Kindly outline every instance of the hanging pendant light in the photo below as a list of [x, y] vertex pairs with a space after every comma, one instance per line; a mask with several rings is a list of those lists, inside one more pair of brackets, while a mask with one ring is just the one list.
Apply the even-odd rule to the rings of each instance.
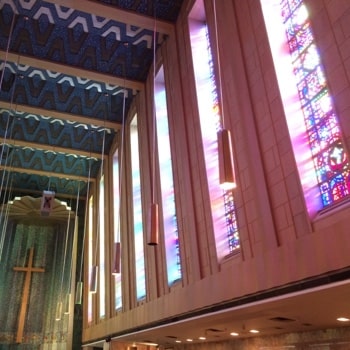
[[216, 8], [216, 0], [213, 0], [214, 18], [216, 49], [218, 71], [218, 75], [220, 94], [220, 102], [221, 128], [217, 133], [218, 150], [219, 180], [220, 187], [224, 190], [230, 190], [236, 188], [236, 182], [234, 168], [232, 146], [231, 138], [231, 134], [229, 130], [225, 128], [225, 123], [223, 103], [222, 83], [221, 74], [221, 66], [219, 50], [218, 35], [217, 25]]
[[158, 205], [155, 201], [155, 164], [156, 142], [156, 118], [155, 101], [154, 97], [155, 93], [155, 81], [156, 59], [156, 40], [157, 32], [156, 11], [156, 7], [154, 4], [154, 19], [153, 42], [153, 108], [152, 112], [153, 126], [152, 145], [153, 149], [151, 150], [152, 154], [151, 174], [152, 184], [152, 202], [150, 207], [149, 222], [148, 239], [147, 244], [151, 246], [156, 246], [159, 242], [159, 224]]
[[120, 267], [121, 251], [121, 246], [120, 242], [115, 242], [114, 245], [113, 265], [112, 268], [112, 274], [119, 274], [121, 271]]
[[55, 320], [57, 321], [61, 320], [62, 308], [62, 303], [60, 300], [57, 304], [56, 309]]
[[[10, 123], [11, 115], [8, 111], [8, 116], [4, 133], [2, 140], [2, 145], [0, 157], [0, 162], [4, 165], [0, 188], [2, 195], [3, 200], [0, 212], [0, 216], [2, 224], [2, 227], [0, 237], [0, 263], [2, 259], [2, 254], [6, 236], [7, 230], [7, 226], [9, 215], [11, 195], [13, 180], [14, 175], [10, 176], [7, 169], [9, 160], [7, 156], [4, 157], [4, 153], [8, 146], [5, 142], [9, 131], [12, 133], [13, 127], [11, 128], [9, 127]], [[2, 67], [2, 73], [0, 76], [0, 92], [3, 86], [3, 81], [5, 77], [5, 70], [7, 66], [8, 56], [10, 49], [14, 27], [17, 18], [17, 14], [14, 14], [12, 18], [7, 44], [5, 57], [3, 58]], [[15, 78], [12, 86], [12, 90], [10, 104], [10, 109], [12, 112], [13, 101], [15, 93], [15, 89], [17, 80], [18, 72], [16, 72]], [[18, 55], [17, 66], [16, 64], [17, 71], [18, 69], [20, 56]], [[7, 173], [6, 186], [3, 184]], [[11, 154], [11, 164], [13, 160], [13, 151]], [[11, 181], [9, 187], [8, 185], [9, 181]], [[4, 215], [4, 210], [6, 211]]]
[[84, 287], [83, 283], [82, 278], [84, 255], [84, 251], [86, 235], [87, 230], [88, 226], [88, 207], [89, 203], [88, 198], [90, 190], [91, 168], [91, 156], [92, 138], [91, 129], [90, 132], [90, 156], [89, 160], [88, 177], [87, 181], [86, 200], [85, 208], [84, 225], [84, 229], [82, 242], [81, 247], [81, 253], [80, 264], [79, 279], [76, 285], [75, 296], [75, 304], [80, 305], [82, 304], [83, 294], [83, 287]]
[[79, 304], [78, 305], [82, 304], [82, 299], [83, 287], [83, 283], [82, 281], [78, 281], [77, 283], [75, 297], [75, 304]]
[[64, 314], [68, 315], [69, 313], [70, 315], [70, 304], [71, 294], [69, 293], [66, 294], [64, 309]]
[[[97, 263], [98, 257], [98, 250], [100, 242], [101, 227], [100, 222], [100, 218], [101, 214], [99, 209], [97, 212], [97, 227], [96, 238], [94, 258], [94, 262], [95, 264], [91, 267], [90, 276], [89, 292], [95, 294], [93, 293], [97, 293], [98, 279], [98, 275], [99, 267]], [[106, 129], [105, 124], [104, 122], [103, 133], [102, 146], [101, 153], [101, 157], [100, 178], [100, 182], [104, 174], [104, 157], [105, 147]], [[101, 201], [101, 185], [100, 187], [100, 191], [99, 196]], [[108, 96], [107, 92], [105, 95], [107, 101]], [[103, 192], [104, 190], [104, 185], [103, 187]]]
[[[63, 257], [63, 261], [61, 273], [61, 278], [59, 296], [59, 301], [57, 304], [55, 319], [58, 322], [61, 318], [63, 305], [62, 301], [63, 297], [63, 285], [65, 278], [65, 269], [67, 257], [68, 240], [70, 228], [71, 214], [71, 208], [67, 206], [67, 210], [69, 210], [67, 218], [67, 227], [65, 237], [64, 252]], [[66, 300], [65, 298], [65, 302], [66, 304]]]
[[95, 293], [97, 292], [98, 278], [98, 267], [97, 265], [93, 265], [91, 268], [90, 278], [89, 291], [91, 293]]
[[219, 167], [219, 175], [220, 185], [223, 190], [230, 190], [236, 188], [236, 184], [233, 163], [232, 145], [231, 140], [231, 135], [229, 130], [225, 129], [221, 129], [217, 134], [218, 140], [218, 145]]
[[159, 223], [158, 208], [158, 204], [156, 203], [152, 203], [151, 206], [150, 211], [150, 215], [149, 220], [150, 224], [148, 241], [148, 245], [157, 245], [159, 241]]
[[118, 223], [116, 232], [117, 232], [116, 242], [114, 242], [114, 249], [112, 269], [112, 274], [115, 275], [121, 273], [121, 241], [120, 243], [121, 237], [120, 231], [121, 229], [121, 203], [122, 181], [123, 172], [124, 148], [125, 124], [125, 111], [127, 92], [125, 88], [125, 64], [124, 67], [124, 77], [123, 100], [123, 107], [121, 129], [121, 134], [119, 146], [119, 156], [118, 158], [120, 166], [119, 168], [119, 172], [118, 195], [119, 196], [118, 203]]

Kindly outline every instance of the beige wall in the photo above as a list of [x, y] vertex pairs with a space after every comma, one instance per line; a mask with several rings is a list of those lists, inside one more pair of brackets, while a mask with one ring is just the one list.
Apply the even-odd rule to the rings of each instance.
[[[176, 28], [176, 38], [167, 38], [161, 49], [167, 85], [170, 130], [174, 161], [174, 176], [184, 277], [182, 282], [168, 289], [164, 267], [164, 252], [162, 246], [147, 248], [148, 299], [140, 306], [129, 300], [122, 313], [83, 330], [84, 342], [218, 303], [350, 266], [350, 248], [349, 229], [350, 205], [344, 205], [312, 219], [308, 216], [289, 137], [260, 6], [258, 0], [217, 0], [217, 10], [220, 15], [218, 26], [220, 41], [225, 43], [220, 49], [225, 111], [227, 125], [232, 131], [238, 181], [235, 197], [242, 248], [241, 254], [218, 264], [215, 251], [201, 142], [187, 27], [186, 0]], [[343, 129], [346, 144], [350, 149], [350, 25], [350, 1], [308, 0], [312, 22], [337, 112]], [[149, 155], [152, 107], [150, 103], [152, 77], [149, 77], [145, 91], [140, 93], [138, 106], [142, 133], [143, 184], [146, 190], [143, 200], [146, 207], [150, 199], [150, 182]], [[205, 0], [208, 9], [207, 17], [210, 26], [213, 22], [211, 4]], [[128, 297], [133, 294], [130, 280], [124, 290]], [[133, 261], [126, 251], [123, 257], [125, 263]], [[133, 273], [133, 267], [124, 267], [124, 273]]]

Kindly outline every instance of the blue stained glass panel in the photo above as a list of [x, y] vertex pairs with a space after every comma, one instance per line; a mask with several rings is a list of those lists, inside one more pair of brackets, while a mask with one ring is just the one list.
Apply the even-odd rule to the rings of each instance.
[[307, 9], [302, 0], [281, 0], [281, 14], [284, 21], [287, 39], [293, 66], [293, 71], [297, 80], [297, 87], [305, 122], [307, 136], [312, 157], [323, 207], [330, 205], [350, 195], [350, 168], [348, 158], [341, 137], [341, 131], [328, 89], [324, 72], [309, 21]]

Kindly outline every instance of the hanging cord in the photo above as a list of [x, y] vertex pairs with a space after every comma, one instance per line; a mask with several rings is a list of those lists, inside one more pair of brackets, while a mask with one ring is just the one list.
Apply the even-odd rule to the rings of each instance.
[[[0, 244], [0, 261], [1, 261], [4, 242], [7, 229], [8, 219], [10, 207], [9, 200], [11, 199], [12, 193], [13, 181], [13, 177], [10, 178], [8, 169], [6, 168], [10, 167], [11, 169], [12, 165], [14, 156], [15, 149], [14, 147], [11, 153], [11, 157], [7, 157], [6, 160], [5, 166], [3, 170], [3, 174], [1, 184], [1, 191], [2, 191], [4, 184], [5, 177], [6, 175], [6, 179], [5, 190], [3, 194], [3, 204], [1, 208], [0, 216], [2, 219], [3, 215], [6, 202], [7, 203], [6, 208], [5, 214], [5, 218], [3, 222], [2, 229]], [[14, 122], [12, 123], [11, 132], [11, 136], [13, 130]]]
[[225, 124], [224, 110], [223, 105], [222, 81], [221, 76], [221, 67], [220, 60], [219, 47], [218, 38], [217, 21], [216, 4], [216, 0], [213, 0], [213, 4], [214, 22], [215, 31], [216, 51], [217, 57], [218, 77], [219, 81], [220, 97], [220, 109], [221, 123], [221, 127], [224, 128]]
[[73, 258], [73, 254], [74, 236], [78, 234], [77, 229], [78, 215], [78, 211], [80, 196], [80, 182], [79, 182], [77, 198], [76, 199], [76, 207], [74, 221], [74, 229], [73, 233], [74, 233], [72, 245], [70, 262], [69, 273], [68, 284], [66, 297], [65, 301], [65, 305], [64, 313], [69, 315], [70, 311], [70, 298], [72, 290], [72, 274]]
[[[2, 254], [5, 241], [9, 216], [10, 208], [10, 204], [8, 203], [7, 202], [6, 207], [5, 216], [3, 221], [2, 228], [0, 243], [0, 263], [2, 259]], [[13, 182], [11, 178], [11, 180], [9, 193], [9, 197], [11, 197], [12, 193], [12, 186]], [[3, 210], [4, 204], [1, 209], [1, 218], [3, 214]]]
[[155, 160], [156, 138], [156, 124], [155, 91], [155, 87], [156, 65], [156, 40], [157, 32], [156, 9], [156, 2], [154, 5], [154, 17], [153, 40], [153, 96], [152, 117], [153, 121], [152, 140], [152, 163], [151, 167], [152, 167], [151, 171], [152, 171], [151, 177], [152, 181], [152, 192], [151, 197], [152, 205], [155, 201]]
[[9, 36], [7, 44], [6, 52], [4, 61], [3, 63], [4, 67], [3, 72], [1, 76], [0, 83], [0, 90], [2, 89], [2, 85], [4, 77], [5, 72], [5, 68], [7, 64], [8, 60], [8, 56], [10, 48], [10, 46], [12, 38], [14, 25], [16, 18], [16, 14], [14, 14], [12, 18], [10, 30]]
[[126, 98], [127, 92], [125, 88], [126, 84], [125, 69], [125, 64], [124, 67], [124, 79], [123, 86], [124, 84], [123, 93], [123, 98], [122, 119], [121, 131], [120, 150], [120, 157], [119, 182], [118, 191], [119, 197], [118, 206], [118, 215], [119, 215], [118, 219], [117, 236], [115, 241], [120, 242], [121, 237], [120, 233], [120, 229], [121, 223], [120, 224], [121, 214], [121, 205], [122, 177], [123, 173], [124, 149], [125, 125], [125, 118], [126, 102]]
[[[10, 130], [10, 138], [12, 137], [14, 125], [15, 123], [15, 117], [16, 116], [11, 116], [9, 112], [6, 124], [5, 133], [3, 139], [3, 146], [1, 151], [0, 160], [2, 160], [4, 155], [6, 143], [8, 136], [9, 128]], [[11, 93], [10, 102], [10, 111], [12, 112], [14, 111], [14, 115], [17, 113], [17, 107], [13, 110], [13, 103], [14, 99], [15, 89], [17, 83], [17, 79], [19, 62], [19, 55], [16, 64], [16, 68], [17, 70], [15, 76]], [[0, 188], [0, 193], [2, 192], [3, 188], [4, 176], [5, 176], [8, 158], [6, 158]], [[10, 125], [11, 117], [13, 117], [13, 122], [12, 120], [11, 128]], [[9, 146], [6, 147], [9, 149]]]
[[[63, 285], [65, 268], [66, 262], [67, 252], [68, 238], [70, 226], [70, 222], [71, 210], [69, 210], [68, 217], [67, 227], [65, 241], [63, 261], [61, 276], [61, 280], [59, 296], [59, 302], [62, 306], [63, 294]], [[60, 319], [61, 315], [57, 315], [56, 316], [56, 320]], [[59, 310], [60, 312], [62, 311], [60, 306]]]
[[[12, 18], [10, 30], [7, 45], [5, 57], [3, 64], [4, 67], [1, 75], [0, 82], [0, 91], [2, 88], [2, 86], [5, 73], [5, 69], [7, 65], [9, 52], [13, 33], [14, 25], [16, 18], [16, 14], [14, 14]], [[8, 128], [9, 130], [10, 115], [9, 115], [7, 120], [4, 138], [3, 139], [3, 146], [1, 152], [0, 160], [2, 160], [6, 143]], [[10, 105], [10, 110], [12, 110], [12, 107], [15, 89], [17, 78], [17, 72], [16, 72], [12, 90], [11, 94]], [[6, 171], [6, 164], [5, 167], [3, 171], [3, 174], [0, 187], [0, 193], [2, 193], [3, 187], [4, 178]], [[19, 56], [18, 55], [16, 67], [18, 72], [19, 59]]]
[[[100, 231], [100, 214], [101, 216], [100, 210], [100, 206], [98, 207], [97, 218], [97, 223], [96, 238], [96, 242], [94, 258], [95, 265], [97, 268], [97, 254], [99, 246], [100, 240], [99, 240], [101, 232]], [[105, 123], [104, 121], [103, 139], [102, 144], [101, 161], [101, 165], [100, 170], [101, 168], [101, 174], [100, 172], [101, 179], [104, 172], [104, 156], [105, 144], [105, 140], [106, 130]], [[99, 202], [100, 200], [101, 194], [99, 191]]]
[[92, 132], [90, 129], [90, 157], [89, 161], [88, 178], [87, 186], [86, 199], [85, 211], [84, 224], [84, 228], [82, 244], [82, 249], [80, 261], [79, 282], [82, 282], [82, 277], [83, 261], [83, 257], [85, 244], [86, 234], [88, 223], [88, 217], [89, 197], [90, 188], [91, 168], [91, 154], [92, 136]]

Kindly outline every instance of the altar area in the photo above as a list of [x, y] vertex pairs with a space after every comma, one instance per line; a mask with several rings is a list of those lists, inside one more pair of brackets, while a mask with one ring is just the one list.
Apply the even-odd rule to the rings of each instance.
[[41, 198], [34, 198], [26, 196], [18, 199], [2, 207], [1, 216], [0, 267], [0, 279], [1, 283], [0, 296], [0, 348], [4, 350], [29, 349], [70, 349], [72, 342], [75, 276], [76, 268], [76, 252], [77, 220], [76, 216], [65, 203], [53, 199], [50, 215], [42, 215], [41, 208]]

